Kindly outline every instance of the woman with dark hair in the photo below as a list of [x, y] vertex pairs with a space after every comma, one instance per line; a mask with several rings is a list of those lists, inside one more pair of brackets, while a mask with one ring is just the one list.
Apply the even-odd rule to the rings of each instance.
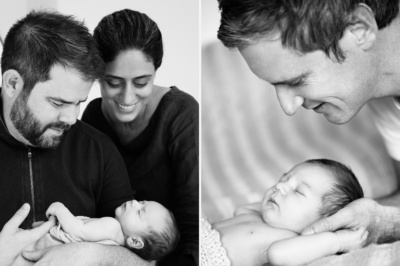
[[153, 84], [156, 71], [161, 65], [163, 54], [162, 35], [156, 23], [143, 13], [125, 9], [104, 17], [94, 31], [94, 36], [106, 65], [106, 73], [101, 82], [101, 98], [93, 100], [85, 110], [82, 120], [108, 135], [113, 141], [123, 156], [130, 178], [132, 188], [136, 191], [135, 198], [157, 201], [172, 211], [176, 218], [181, 235], [181, 239], [177, 249], [174, 253], [159, 262], [159, 265], [198, 265], [198, 241], [199, 202], [198, 171], [198, 104], [194, 98], [175, 87], [161, 87]]

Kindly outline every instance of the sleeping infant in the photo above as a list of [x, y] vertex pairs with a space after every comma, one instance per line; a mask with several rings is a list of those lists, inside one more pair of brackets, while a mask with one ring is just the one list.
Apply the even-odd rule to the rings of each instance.
[[251, 266], [259, 266], [268, 263], [275, 265], [283, 265], [304, 264], [321, 257], [360, 248], [364, 245], [368, 234], [365, 228], [359, 228], [353, 231], [348, 229], [305, 236], [299, 235], [302, 230], [323, 217], [332, 215], [352, 201], [363, 197], [363, 191], [357, 179], [351, 170], [339, 162], [325, 159], [317, 159], [304, 162], [293, 167], [288, 173], [284, 174], [276, 184], [266, 191], [261, 203], [256, 203], [243, 206], [236, 210], [233, 218], [210, 224], [206, 219], [202, 219], [201, 226], [201, 266], [226, 266], [230, 265]]
[[105, 244], [113, 244], [124, 246], [146, 260], [159, 260], [171, 252], [177, 244], [179, 237], [179, 232], [173, 214], [167, 209], [159, 203], [152, 201], [139, 201], [133, 200], [124, 203], [115, 210], [115, 218], [109, 217], [98, 218], [76, 217], [61, 203], [57, 202], [50, 205], [46, 212], [47, 218], [51, 215], [56, 216], [60, 226], [50, 229], [52, 236], [65, 243], [85, 241], [88, 242], [97, 242]]
[[[132, 200], [124, 203], [115, 210], [115, 217], [91, 218], [78, 216], [74, 216], [62, 203], [56, 202], [51, 204], [46, 212], [46, 216], [55, 216], [58, 221], [58, 225], [50, 229], [50, 232], [43, 237], [37, 242], [26, 248], [28, 250], [42, 249], [47, 247], [65, 243], [80, 242], [94, 242], [109, 245], [117, 245], [124, 246], [132, 251], [145, 260], [159, 260], [173, 251], [177, 244], [179, 239], [179, 233], [175, 219], [172, 213], [166, 208], [157, 202], [151, 201], [140, 201]], [[15, 266], [24, 266], [33, 265], [33, 263], [25, 260], [20, 254], [13, 264]]]

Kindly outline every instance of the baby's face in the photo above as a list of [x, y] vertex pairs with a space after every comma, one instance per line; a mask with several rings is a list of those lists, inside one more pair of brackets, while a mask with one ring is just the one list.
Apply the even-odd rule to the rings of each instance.
[[152, 201], [139, 201], [133, 200], [127, 202], [123, 204], [115, 210], [115, 217], [121, 225], [122, 230], [125, 236], [143, 235], [141, 233], [147, 232], [151, 229], [162, 229], [165, 224], [166, 219], [165, 218], [169, 213], [167, 209], [159, 203]]
[[322, 196], [332, 187], [332, 178], [329, 172], [323, 168], [317, 165], [308, 163], [303, 163], [294, 167], [286, 174], [284, 174], [276, 185], [267, 190], [262, 201], [261, 212], [264, 220], [268, 225], [279, 228], [286, 229], [299, 233], [306, 227], [321, 218], [319, 211], [322, 205]]

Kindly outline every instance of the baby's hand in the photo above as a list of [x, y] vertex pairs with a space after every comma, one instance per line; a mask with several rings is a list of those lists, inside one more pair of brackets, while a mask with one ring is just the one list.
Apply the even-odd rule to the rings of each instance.
[[57, 216], [56, 214], [59, 209], [65, 208], [65, 207], [62, 203], [58, 202], [55, 202], [51, 204], [48, 208], [46, 212], [46, 216], [48, 219], [51, 215], [56, 216]]
[[362, 248], [365, 244], [368, 236], [368, 230], [367, 232], [365, 227], [359, 227], [354, 230], [348, 229], [339, 230], [335, 232], [334, 232], [339, 242], [339, 252], [347, 252], [351, 250], [356, 249]]

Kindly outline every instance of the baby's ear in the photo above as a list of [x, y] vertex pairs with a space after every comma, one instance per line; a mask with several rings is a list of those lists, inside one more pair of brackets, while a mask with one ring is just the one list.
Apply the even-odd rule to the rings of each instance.
[[144, 247], [144, 243], [141, 237], [139, 236], [131, 236], [127, 238], [126, 241], [127, 244], [130, 248], [141, 249]]

